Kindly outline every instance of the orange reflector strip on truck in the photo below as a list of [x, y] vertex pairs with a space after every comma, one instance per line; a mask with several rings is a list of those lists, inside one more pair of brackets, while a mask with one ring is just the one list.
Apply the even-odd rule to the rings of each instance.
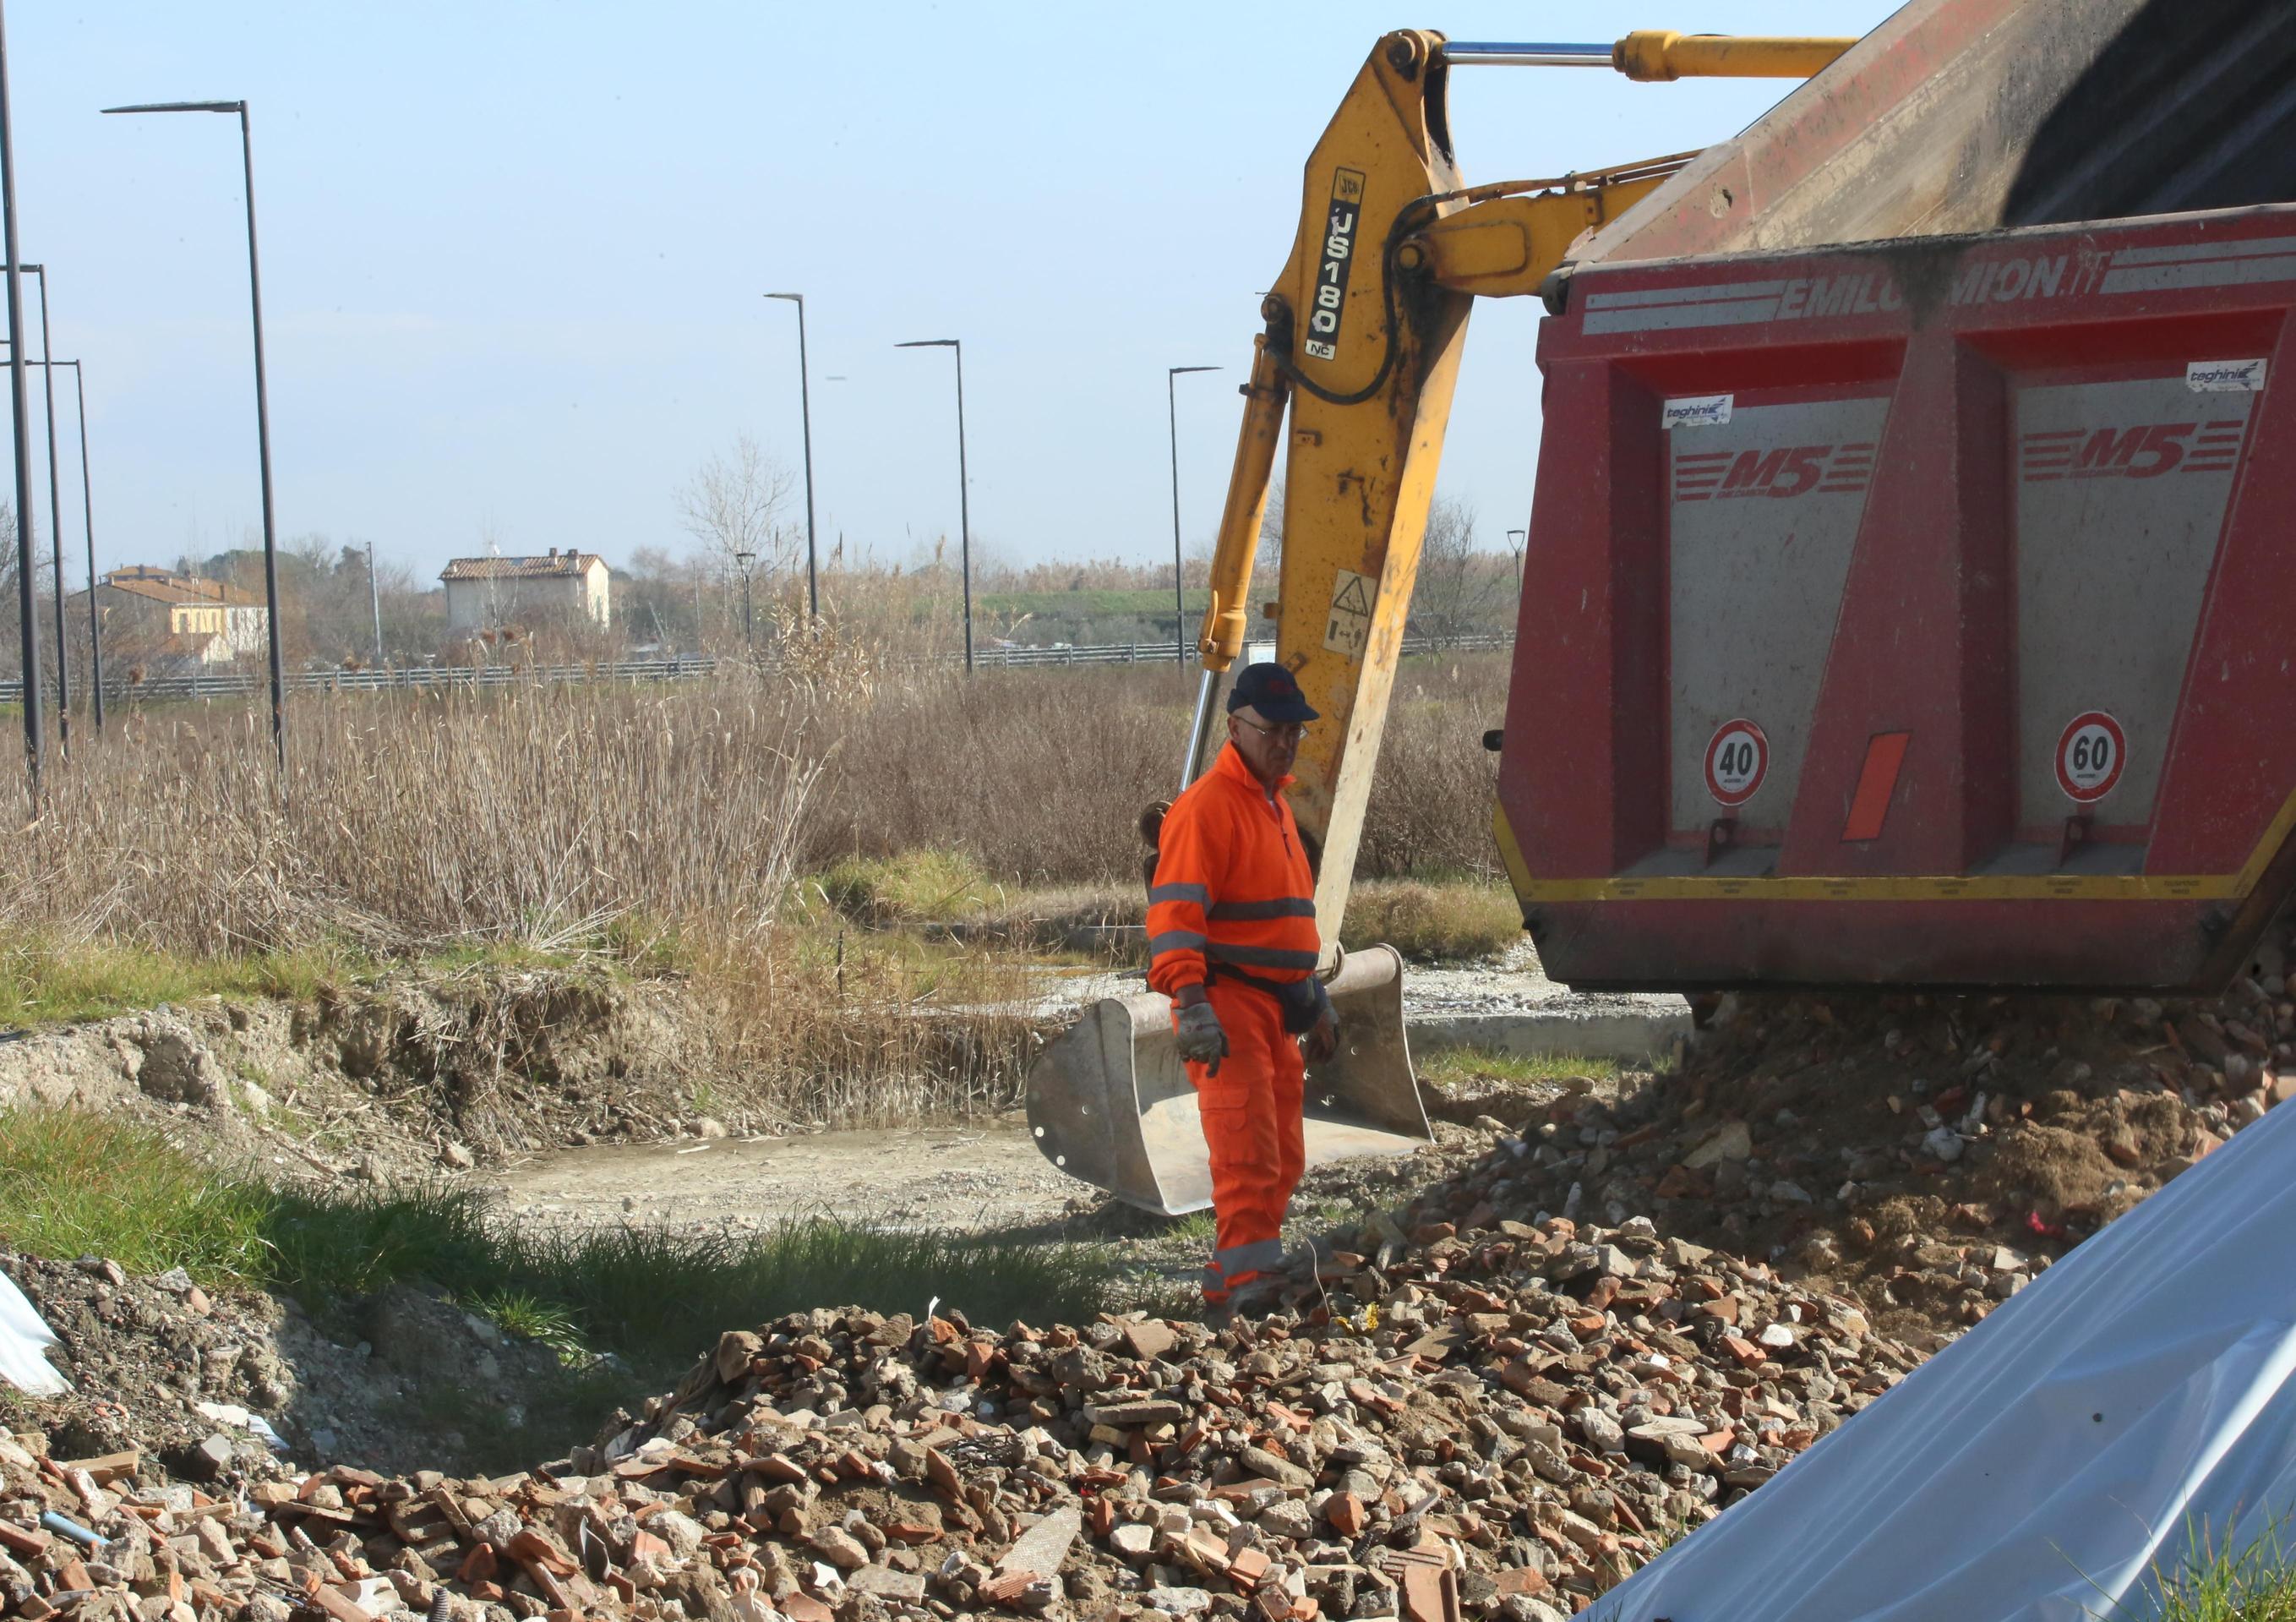
[[1870, 841], [1880, 837], [1912, 733], [1907, 731], [1876, 734], [1872, 737], [1841, 836], [1843, 842]]

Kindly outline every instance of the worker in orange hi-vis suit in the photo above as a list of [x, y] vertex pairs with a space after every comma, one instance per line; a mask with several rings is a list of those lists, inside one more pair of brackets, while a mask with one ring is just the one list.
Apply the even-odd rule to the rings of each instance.
[[1234, 1311], [1267, 1297], [1279, 1283], [1281, 1222], [1304, 1166], [1302, 1036], [1308, 1058], [1319, 1062], [1336, 1050], [1338, 1021], [1316, 971], [1320, 954], [1310, 867], [1291, 809], [1283, 796], [1306, 724], [1316, 718], [1288, 669], [1259, 663], [1242, 671], [1228, 697], [1228, 742], [1209, 770], [1178, 796], [1162, 819], [1148, 915], [1151, 987], [1173, 998], [1177, 1045], [1198, 1098], [1211, 1171], [1217, 1240], [1202, 1289], [1208, 1305]]

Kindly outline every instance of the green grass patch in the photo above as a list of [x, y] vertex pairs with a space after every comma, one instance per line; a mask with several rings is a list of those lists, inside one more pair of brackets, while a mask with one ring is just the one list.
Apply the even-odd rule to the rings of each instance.
[[571, 1315], [564, 1309], [521, 1290], [504, 1289], [479, 1293], [463, 1304], [471, 1311], [492, 1321], [504, 1331], [545, 1345], [558, 1354], [562, 1362], [572, 1367], [588, 1360], [590, 1354]]
[[[2296, 1560], [2284, 1540], [2285, 1519], [2273, 1519], [2243, 1548], [2218, 1547], [2208, 1528], [2187, 1522], [2187, 1551], [2174, 1570], [2165, 1570], [2156, 1563], [2153, 1574], [2162, 1598], [2158, 1622], [2296, 1622]], [[2116, 1617], [2132, 1613], [2117, 1605], [2112, 1613]], [[2149, 1607], [2134, 1614], [2151, 1614]]]
[[1414, 1061], [1419, 1080], [1445, 1089], [1493, 1082], [1521, 1083], [1558, 1083], [1571, 1077], [1606, 1080], [1617, 1076], [1620, 1066], [1615, 1060], [1604, 1058], [1554, 1054], [1522, 1055], [1464, 1046], [1443, 1049]]
[[1200, 1241], [1209, 1245], [1216, 1237], [1216, 1214], [1209, 1209], [1185, 1214], [1173, 1219], [1163, 1230], [1160, 1237], [1174, 1240]]
[[1362, 881], [1354, 885], [1341, 926], [1341, 943], [1351, 949], [1380, 943], [1391, 944], [1409, 960], [1420, 962], [1462, 961], [1492, 957], [1515, 943], [1522, 933], [1521, 913], [1515, 897], [1505, 885], [1465, 880], [1435, 882], [1402, 879]]
[[266, 1266], [265, 1228], [269, 1201], [259, 1188], [221, 1179], [152, 1132], [127, 1127], [108, 1118], [67, 1111], [24, 1110], [0, 1116], [0, 1239], [26, 1252], [50, 1257], [109, 1256], [132, 1273], [151, 1274], [180, 1264], [198, 1277], [219, 1282], [258, 1278]]
[[135, 1274], [180, 1265], [207, 1285], [248, 1284], [292, 1295], [317, 1315], [401, 1280], [447, 1296], [565, 1354], [611, 1350], [650, 1370], [698, 1355], [726, 1328], [754, 1325], [787, 1312], [832, 1303], [920, 1315], [934, 1297], [981, 1322], [1083, 1321], [1112, 1304], [1110, 1260], [1096, 1247], [1030, 1243], [954, 1232], [888, 1232], [833, 1220], [791, 1220], [758, 1233], [687, 1233], [661, 1229], [512, 1229], [494, 1221], [485, 1196], [461, 1186], [340, 1190], [301, 1185], [277, 1190], [208, 1167], [144, 1126], [66, 1112], [24, 1110], [0, 1116], [0, 1241], [45, 1257], [106, 1255]]
[[964, 918], [980, 912], [1001, 898], [1001, 892], [973, 859], [956, 852], [925, 849], [883, 858], [850, 857], [803, 885], [843, 915], [876, 926]]
[[324, 984], [352, 976], [360, 967], [344, 954], [319, 951], [195, 958], [113, 943], [64, 943], [33, 936], [0, 946], [0, 1026], [84, 1022], [209, 996], [308, 998]]
[[681, 971], [685, 955], [675, 933], [616, 919], [590, 940], [545, 947], [515, 940], [455, 943], [396, 963], [346, 947], [323, 946], [286, 951], [197, 957], [111, 941], [68, 942], [36, 935], [0, 943], [0, 1028], [89, 1022], [209, 997], [311, 1001], [329, 989], [373, 983], [396, 968], [411, 967], [441, 975], [467, 975], [603, 967], [614, 973], [644, 977]]

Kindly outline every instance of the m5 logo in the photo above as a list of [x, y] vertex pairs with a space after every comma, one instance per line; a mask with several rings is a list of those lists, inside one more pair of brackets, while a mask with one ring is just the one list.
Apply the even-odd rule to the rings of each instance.
[[1759, 497], [1789, 498], [1804, 495], [1864, 492], [1871, 480], [1874, 448], [1873, 441], [1833, 445], [1786, 446], [1677, 454], [1674, 459], [1674, 498], [1681, 502]]
[[2020, 438], [2020, 472], [2024, 483], [2108, 477], [2145, 479], [2177, 473], [2229, 473], [2234, 465], [2243, 441], [2246, 423], [2238, 419], [2037, 431]]

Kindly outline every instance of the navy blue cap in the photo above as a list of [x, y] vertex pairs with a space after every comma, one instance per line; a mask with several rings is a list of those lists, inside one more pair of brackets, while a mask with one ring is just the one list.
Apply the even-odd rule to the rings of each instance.
[[1302, 723], [1318, 719], [1319, 712], [1308, 704], [1292, 671], [1278, 663], [1260, 663], [1249, 665], [1241, 671], [1226, 698], [1226, 709], [1230, 713], [1249, 706], [1271, 725]]

